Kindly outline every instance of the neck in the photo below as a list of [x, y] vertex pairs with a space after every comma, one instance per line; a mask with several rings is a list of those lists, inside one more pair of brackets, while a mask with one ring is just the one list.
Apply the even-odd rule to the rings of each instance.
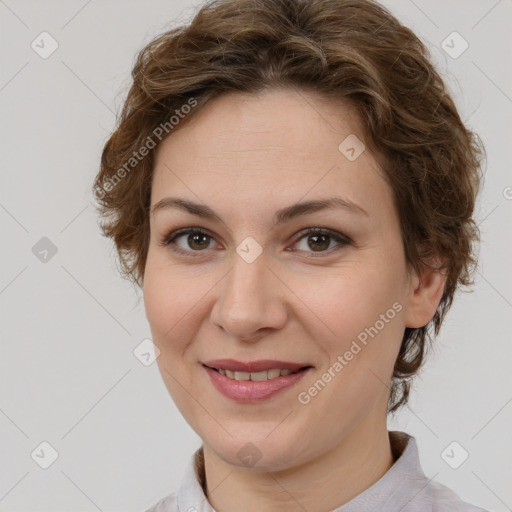
[[318, 457], [299, 466], [273, 472], [242, 469], [225, 463], [208, 446], [204, 444], [204, 465], [206, 481], [206, 496], [216, 511], [229, 512], [243, 510], [249, 512], [258, 512], [263, 509], [269, 512], [294, 512], [306, 510], [314, 510], [320, 512], [329, 512], [345, 504], [379, 480], [391, 467], [394, 461], [386, 425], [377, 431], [373, 428], [357, 428], [336, 445]]

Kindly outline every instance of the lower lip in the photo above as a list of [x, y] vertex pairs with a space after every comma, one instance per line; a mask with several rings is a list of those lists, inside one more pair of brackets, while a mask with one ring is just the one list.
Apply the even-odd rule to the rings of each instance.
[[258, 403], [268, 399], [298, 383], [312, 368], [309, 368], [286, 376], [282, 376], [264, 381], [240, 381], [229, 378], [210, 368], [203, 365], [209, 376], [214, 387], [225, 396], [238, 402], [247, 403]]

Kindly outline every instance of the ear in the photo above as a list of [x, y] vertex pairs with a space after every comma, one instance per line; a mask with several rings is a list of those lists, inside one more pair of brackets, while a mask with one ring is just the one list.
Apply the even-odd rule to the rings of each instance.
[[424, 267], [420, 274], [414, 272], [411, 277], [409, 293], [407, 299], [406, 310], [404, 319], [406, 327], [415, 328], [423, 327], [431, 321], [438, 307], [443, 294], [446, 281], [446, 275], [445, 271], [439, 269], [439, 264], [434, 268]]

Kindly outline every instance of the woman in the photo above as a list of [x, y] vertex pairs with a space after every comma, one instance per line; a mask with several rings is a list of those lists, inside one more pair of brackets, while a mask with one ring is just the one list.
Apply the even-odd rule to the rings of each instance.
[[115, 241], [124, 273], [141, 287], [162, 377], [175, 403], [203, 443], [192, 458], [179, 490], [161, 499], [150, 511], [375, 511], [478, 511], [444, 486], [426, 478], [420, 466], [415, 438], [405, 433], [387, 430], [386, 417], [407, 403], [411, 379], [421, 367], [432, 329], [437, 335], [458, 286], [470, 284], [478, 232], [472, 217], [484, 151], [478, 137], [466, 128], [420, 40], [379, 4], [365, 0], [217, 0], [204, 6], [189, 25], [169, 31], [152, 41], [139, 55], [132, 74], [134, 78], [118, 126], [105, 146], [94, 190], [104, 217], [103, 232]]

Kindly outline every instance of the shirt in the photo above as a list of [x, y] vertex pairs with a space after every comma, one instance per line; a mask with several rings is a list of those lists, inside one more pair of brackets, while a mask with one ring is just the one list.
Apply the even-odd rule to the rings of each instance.
[[[348, 502], [330, 512], [476, 512], [489, 512], [484, 509], [467, 503], [461, 500], [458, 495], [447, 487], [426, 477], [422, 470], [419, 459], [416, 439], [405, 432], [389, 431], [388, 433], [395, 462], [387, 472], [375, 483]], [[163, 498], [145, 512], [215, 512], [205, 494], [205, 480], [203, 450], [201, 446], [192, 456], [186, 468], [179, 490]]]

